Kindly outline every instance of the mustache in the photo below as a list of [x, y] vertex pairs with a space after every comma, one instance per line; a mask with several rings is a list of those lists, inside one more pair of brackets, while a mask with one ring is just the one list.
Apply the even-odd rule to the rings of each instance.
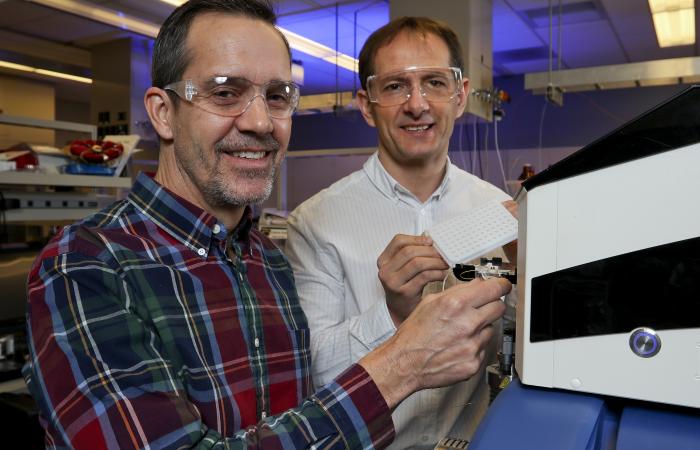
[[242, 151], [252, 149], [275, 152], [279, 151], [281, 145], [272, 135], [268, 134], [262, 136], [249, 134], [241, 134], [236, 137], [227, 137], [218, 142], [214, 145], [214, 149], [218, 152], [225, 152]]

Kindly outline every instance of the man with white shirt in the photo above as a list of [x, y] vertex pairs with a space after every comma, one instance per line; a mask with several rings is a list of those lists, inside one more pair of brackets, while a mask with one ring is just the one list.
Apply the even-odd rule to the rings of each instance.
[[[344, 178], [300, 205], [289, 217], [286, 251], [294, 270], [300, 298], [311, 328], [314, 383], [321, 385], [331, 380], [346, 367], [392, 337], [421, 300], [423, 289], [428, 283], [445, 279], [448, 266], [433, 247], [430, 239], [420, 235], [429, 227], [490, 200], [507, 201], [511, 198], [499, 189], [451, 164], [448, 157], [448, 147], [455, 120], [462, 114], [467, 101], [468, 81], [462, 77], [463, 64], [461, 47], [455, 33], [443, 23], [426, 18], [404, 17], [393, 21], [373, 33], [364, 45], [359, 58], [359, 75], [363, 86], [357, 97], [365, 120], [379, 132], [379, 147], [360, 170]], [[443, 388], [427, 390], [411, 395], [394, 410], [393, 417], [397, 437], [391, 448], [432, 448], [443, 436], [470, 438], [489, 402], [483, 362], [495, 356], [495, 341], [486, 342], [473, 341], [470, 357], [476, 356], [483, 366], [467, 381]], [[513, 201], [505, 205], [515, 213]]]

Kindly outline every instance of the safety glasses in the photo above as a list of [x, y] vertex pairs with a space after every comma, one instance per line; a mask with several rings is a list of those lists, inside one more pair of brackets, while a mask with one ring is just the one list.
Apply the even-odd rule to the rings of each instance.
[[192, 80], [184, 80], [168, 84], [164, 89], [176, 93], [180, 98], [193, 104], [206, 111], [220, 116], [235, 117], [243, 114], [252, 103], [256, 97], [260, 97], [266, 106], [269, 116], [278, 119], [285, 119], [291, 117], [298, 105], [300, 93], [299, 86], [292, 82], [284, 81], [271, 81], [262, 85], [256, 84], [247, 79], [238, 77], [217, 76], [203, 82], [196, 82]]
[[462, 71], [456, 67], [410, 67], [402, 70], [380, 75], [372, 75], [367, 78], [367, 90], [370, 102], [376, 103], [380, 106], [394, 106], [403, 104], [410, 99], [416, 85], [421, 96], [431, 102], [447, 102], [459, 95], [462, 91]]

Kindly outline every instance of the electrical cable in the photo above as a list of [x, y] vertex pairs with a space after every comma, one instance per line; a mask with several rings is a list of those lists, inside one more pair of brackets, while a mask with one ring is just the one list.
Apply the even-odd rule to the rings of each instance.
[[338, 107], [342, 106], [340, 94], [339, 79], [339, 26], [339, 5], [337, 1], [335, 4], [335, 83], [336, 87], [335, 94], [335, 106]]
[[472, 149], [472, 160], [471, 162], [472, 174], [476, 176], [477, 175], [476, 170], [476, 161], [478, 148], [477, 143], [477, 134], [478, 136], [476, 119], [474, 119], [473, 126], [473, 140], [474, 138]]
[[448, 269], [445, 274], [445, 276], [443, 279], [442, 283], [442, 287], [441, 291], [444, 291], [445, 289], [447, 280], [449, 276], [450, 270]]
[[546, 98], [545, 98], [540, 118], [539, 131], [538, 157], [539, 167], [539, 171], [543, 170], [543, 161], [542, 157], [543, 147], [542, 149], [543, 141], [543, 129], [545, 113], [547, 108], [548, 102]]
[[[471, 137], [469, 133], [469, 127], [465, 120], [465, 122], [463, 125], [462, 131], [466, 137], [467, 149], [466, 153], [463, 156], [464, 163], [466, 168], [471, 161], [471, 152], [473, 152], [473, 148], [471, 148], [470, 141]], [[474, 170], [473, 165], [470, 165], [468, 171], [473, 174]]]
[[[479, 158], [479, 176], [482, 180], [486, 176], [484, 172], [484, 162], [482, 158], [481, 158], [483, 150], [485, 149], [479, 148], [476, 153]], [[478, 136], [480, 142], [481, 140], [481, 128], [477, 126], [476, 128], [479, 133]]]
[[[353, 27], [353, 57], [356, 61], [358, 57], [357, 52], [357, 16], [359, 10], [354, 10]], [[359, 74], [359, 68], [357, 67], [357, 63], [355, 63], [355, 71], [358, 72], [358, 76], [353, 76], [353, 98], [357, 96], [357, 81]]]
[[[480, 178], [484, 179], [484, 171], [483, 166], [482, 155], [481, 150], [477, 146], [476, 152], [478, 159], [478, 165], [480, 174], [479, 175]], [[477, 140], [480, 141], [480, 129], [477, 125]]]
[[[470, 172], [474, 169], [468, 166], [470, 160], [469, 156], [470, 152], [469, 143], [469, 129], [465, 120], [461, 125], [460, 131], [460, 135], [464, 142], [466, 142], [466, 147], [463, 147], [461, 156], [462, 162], [464, 166], [464, 170]], [[466, 137], [466, 139], [462, 138]]]
[[558, 5], [558, 23], [557, 21], [558, 29], [558, 33], [557, 46], [558, 44], [557, 55], [558, 61], [557, 66], [557, 70], [560, 71], [561, 69], [561, 56], [562, 34], [562, 0], [559, 0]]
[[499, 147], [498, 140], [498, 120], [494, 118], [494, 141], [495, 149], [499, 164], [501, 172], [504, 190], [507, 194], [512, 196], [509, 189], [507, 182], [503, 163]]
[[459, 123], [461, 124], [457, 124], [458, 138], [458, 155], [455, 156], [455, 162], [458, 158], [456, 157], [459, 156], [460, 161], [462, 165], [461, 168], [466, 171], [467, 169], [465, 163], [464, 165], [464, 160], [463, 156], [464, 152], [463, 143], [463, 124]]
[[485, 155], [484, 162], [485, 160], [485, 169], [483, 172], [482, 180], [486, 180], [489, 175], [489, 158], [488, 151], [489, 129], [489, 123], [486, 121], [485, 126], [484, 141], [483, 152]]
[[548, 29], [549, 37], [549, 44], [548, 67], [548, 85], [551, 85], [552, 68], [553, 52], [552, 38], [553, 24], [552, 22], [553, 18], [553, 9], [552, 0], [548, 0], [549, 18], [549, 25]]

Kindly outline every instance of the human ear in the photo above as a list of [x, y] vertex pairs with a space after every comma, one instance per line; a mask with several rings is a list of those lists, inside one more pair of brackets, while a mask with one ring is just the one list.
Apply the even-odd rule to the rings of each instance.
[[469, 79], [464, 78], [462, 82], [462, 89], [458, 95], [458, 100], [457, 104], [458, 108], [457, 116], [455, 117], [460, 117], [464, 112], [467, 104], [469, 89]]
[[165, 90], [155, 87], [150, 87], [146, 92], [144, 98], [144, 104], [151, 123], [153, 127], [162, 140], [171, 140], [173, 137], [173, 126], [172, 122], [173, 114], [173, 103]]
[[359, 90], [357, 93], [357, 99], [358, 105], [363, 116], [368, 125], [375, 127], [375, 122], [372, 113], [369, 98], [367, 92], [363, 90]]

